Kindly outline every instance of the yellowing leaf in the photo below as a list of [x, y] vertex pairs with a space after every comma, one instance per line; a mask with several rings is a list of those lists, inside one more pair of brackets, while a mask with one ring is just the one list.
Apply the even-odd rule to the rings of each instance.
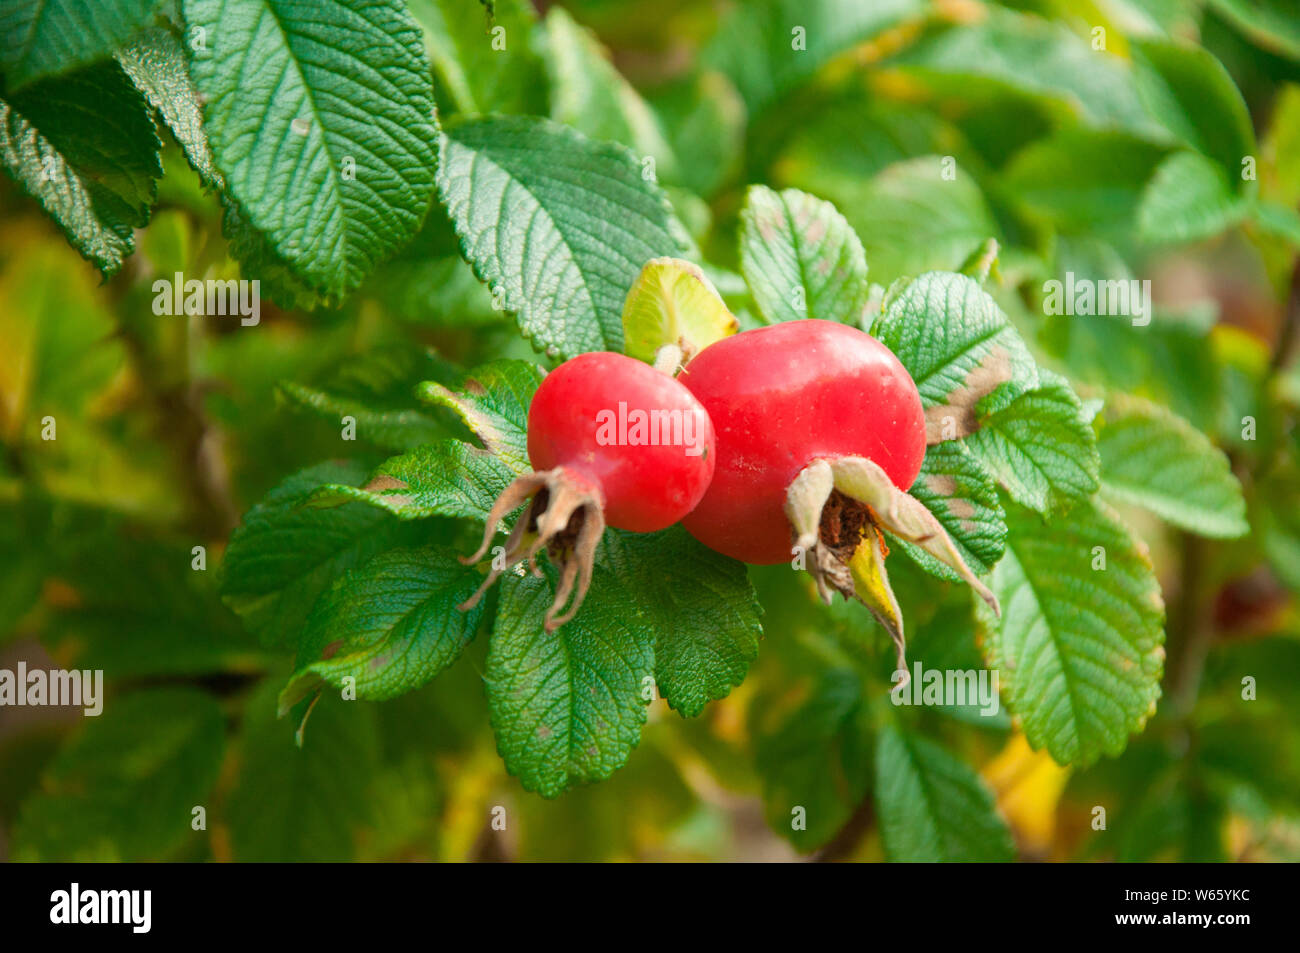
[[1070, 768], [1058, 766], [1046, 750], [1034, 751], [1022, 733], [1016, 732], [1002, 751], [984, 766], [981, 772], [995, 792], [998, 808], [1009, 824], [1023, 850], [1030, 854], [1047, 854], [1054, 838], [1057, 805], [1070, 775]]
[[660, 346], [670, 344], [682, 347], [684, 361], [710, 344], [737, 332], [739, 324], [700, 267], [684, 260], [672, 258], [655, 258], [645, 265], [628, 294], [623, 311], [625, 350], [628, 355], [652, 363]]

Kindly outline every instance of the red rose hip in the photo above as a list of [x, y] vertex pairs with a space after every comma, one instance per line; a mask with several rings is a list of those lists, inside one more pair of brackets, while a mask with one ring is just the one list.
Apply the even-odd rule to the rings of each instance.
[[595, 550], [605, 526], [646, 533], [669, 527], [686, 515], [702, 499], [714, 471], [715, 445], [712, 423], [697, 399], [676, 380], [651, 366], [617, 353], [597, 352], [577, 356], [547, 374], [533, 397], [528, 413], [528, 453], [534, 470], [516, 479], [498, 498], [487, 520], [482, 546], [467, 562], [477, 562], [489, 551], [499, 521], [526, 500], [530, 502], [510, 533], [502, 559], [494, 559], [492, 570], [477, 593], [462, 608], [471, 608], [507, 566], [526, 559], [536, 572], [535, 556], [545, 547], [560, 570], [560, 583], [545, 623], [549, 631], [573, 618], [590, 583]]

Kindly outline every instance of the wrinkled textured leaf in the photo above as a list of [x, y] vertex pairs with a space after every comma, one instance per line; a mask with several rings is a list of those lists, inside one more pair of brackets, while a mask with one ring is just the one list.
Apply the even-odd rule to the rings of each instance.
[[[986, 575], [1003, 554], [1006, 534], [1005, 515], [999, 500], [996, 486], [968, 449], [959, 442], [948, 441], [929, 447], [919, 475], [908, 492], [932, 512], [952, 539], [960, 556], [976, 575]], [[927, 571], [951, 581], [961, 581], [956, 572], [914, 544], [898, 539], [898, 544]]]
[[760, 311], [769, 322], [815, 318], [860, 325], [868, 294], [867, 262], [860, 240], [843, 216], [829, 203], [793, 188], [779, 193], [762, 186], [752, 186], [741, 214], [741, 268]]
[[1066, 518], [1046, 524], [1030, 511], [1014, 506], [1007, 507], [1008, 551], [994, 571], [991, 583], [1002, 605], [1001, 623], [991, 626], [985, 645], [989, 661], [999, 671], [1002, 694], [1034, 749], [1045, 747], [1058, 763], [1088, 765], [1103, 754], [1117, 756], [1155, 710], [1163, 667], [1164, 609], [1158, 582], [1145, 549], [1109, 509], [1091, 500], [1074, 507]]
[[186, 27], [206, 29], [206, 42], [201, 50], [188, 45], [192, 78], [204, 101], [205, 126], [216, 162], [243, 214], [307, 285], [336, 298], [357, 287], [376, 264], [416, 234], [433, 190], [435, 123], [429, 67], [417, 27], [399, 0], [335, 2], [324, 6], [294, 0], [182, 0]]
[[623, 341], [621, 317], [624, 298], [643, 265], [652, 258], [675, 254], [679, 247], [669, 227], [669, 206], [661, 191], [642, 177], [640, 164], [624, 147], [588, 140], [573, 130], [545, 120], [514, 117], [467, 121], [447, 127], [442, 136], [437, 185], [460, 236], [464, 253], [481, 279], [501, 295], [507, 309], [516, 313], [523, 333], [538, 347], [565, 358], [590, 350], [622, 350]]
[[474, 635], [483, 610], [482, 604], [464, 613], [456, 607], [473, 594], [482, 578], [476, 569], [462, 565], [456, 555], [440, 546], [388, 550], [340, 578], [316, 606], [299, 646], [296, 672], [279, 698], [282, 713], [323, 682], [339, 688], [349, 676], [357, 699], [385, 700], [422, 686], [454, 662]]
[[107, 57], [136, 31], [148, 23], [162, 0], [0, 0], [0, 67], [12, 91], [37, 79], [67, 71]]

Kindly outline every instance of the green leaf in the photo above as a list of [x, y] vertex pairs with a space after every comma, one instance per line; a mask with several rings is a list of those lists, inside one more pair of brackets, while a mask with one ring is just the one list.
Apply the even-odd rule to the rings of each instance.
[[1166, 244], [1198, 241], [1215, 235], [1239, 223], [1250, 213], [1250, 204], [1234, 194], [1221, 169], [1208, 159], [1195, 153], [1184, 151], [1172, 155], [1162, 162], [1144, 191], [1138, 211], [1138, 226], [1141, 239], [1148, 244]]
[[983, 85], [1001, 91], [1032, 97], [1095, 128], [1116, 128], [1147, 135], [1160, 131], [1146, 114], [1136, 93], [1132, 73], [1121, 58], [1094, 51], [1088, 42], [1063, 24], [990, 6], [981, 22], [951, 27], [922, 41], [899, 57], [899, 64], [932, 81], [938, 81], [944, 90], [969, 96]]
[[1274, 474], [1260, 485], [1257, 504], [1259, 509], [1257, 520], [1260, 530], [1263, 548], [1273, 569], [1281, 580], [1295, 592], [1300, 593], [1300, 472], [1291, 466]]
[[742, 271], [761, 313], [770, 322], [815, 318], [860, 325], [868, 294], [867, 264], [862, 244], [846, 220], [831, 204], [794, 188], [778, 193], [763, 186], [751, 186], [741, 217], [740, 251]]
[[1099, 459], [1094, 433], [1072, 388], [1062, 377], [1039, 370], [1042, 386], [1023, 394], [1001, 409], [985, 414], [983, 404], [996, 399], [996, 394], [981, 403], [977, 430], [965, 441], [976, 457], [1017, 502], [1041, 513], [1068, 506], [1070, 502], [1088, 497], [1098, 488]]
[[386, 700], [422, 686], [454, 662], [474, 635], [483, 611], [482, 604], [464, 613], [456, 607], [473, 594], [482, 578], [476, 568], [463, 566], [455, 555], [441, 546], [389, 550], [341, 577], [316, 606], [299, 646], [295, 673], [279, 698], [281, 715], [324, 682], [339, 689], [349, 677], [357, 699]]
[[655, 162], [655, 175], [671, 181], [677, 177], [677, 158], [656, 116], [639, 94], [616, 69], [594, 34], [577, 24], [562, 7], [552, 7], [545, 19], [548, 55], [547, 64], [551, 90], [551, 117], [594, 139], [618, 142], [630, 147], [640, 158], [651, 157]]
[[1139, 398], [1116, 394], [1108, 399], [1098, 440], [1104, 494], [1117, 500], [1144, 507], [1173, 525], [1200, 535], [1215, 538], [1234, 538], [1249, 532], [1242, 487], [1232, 472], [1227, 458], [1203, 433], [1169, 410]]
[[882, 840], [887, 858], [892, 861], [917, 862], [1009, 862], [1017, 858], [1010, 832], [997, 810], [991, 789], [971, 768], [937, 744], [889, 723], [885, 724], [878, 734], [876, 748], [876, 802]]
[[144, 100], [117, 63], [100, 63], [64, 77], [46, 80], [0, 102], [0, 159], [9, 173], [61, 228], [70, 243], [106, 276], [114, 274], [134, 248], [133, 230], [147, 223], [161, 169], [158, 140]]
[[1263, 48], [1300, 62], [1300, 19], [1296, 15], [1294, 6], [1287, 0], [1208, 0], [1210, 6], [1245, 33], [1252, 41]]
[[622, 350], [622, 307], [628, 291], [643, 265], [650, 259], [674, 254], [679, 247], [670, 230], [668, 202], [660, 191], [642, 177], [639, 161], [622, 146], [589, 140], [574, 131], [546, 120], [517, 117], [474, 120], [447, 127], [442, 136], [437, 185], [459, 233], [464, 253], [479, 275], [517, 316], [522, 331], [538, 347], [566, 358], [588, 350]]
[[736, 169], [744, 147], [746, 112], [743, 100], [725, 75], [713, 70], [702, 70], [680, 80], [656, 88], [651, 94], [651, 103], [660, 117], [676, 155], [689, 157], [689, 162], [679, 162], [674, 181], [700, 196], [711, 196]]
[[1213, 159], [1226, 179], [1237, 184], [1229, 191], [1238, 192], [1243, 188], [1242, 160], [1257, 153], [1255, 137], [1247, 105], [1228, 72], [1213, 54], [1201, 47], [1160, 39], [1147, 39], [1134, 43], [1138, 91], [1148, 111], [1180, 141]]
[[738, 323], [701, 267], [680, 259], [664, 258], [651, 260], [642, 270], [626, 299], [623, 315], [626, 354], [652, 364], [663, 345], [676, 345], [682, 349], [684, 362], [711, 344], [737, 332]]
[[14, 832], [13, 859], [21, 861], [136, 861], [165, 859], [188, 840], [206, 837], [191, 830], [192, 807], [205, 804], [217, 777], [224, 747], [224, 718], [216, 702], [206, 694], [191, 688], [163, 688], [109, 698], [100, 716], [87, 719], [81, 732], [61, 751], [45, 773], [38, 793], [24, 804]]
[[297, 640], [316, 600], [340, 575], [401, 540], [404, 529], [398, 521], [378, 508], [354, 505], [322, 510], [303, 505], [321, 484], [361, 482], [364, 472], [359, 463], [349, 462], [317, 464], [288, 478], [245, 514], [242, 524], [232, 533], [222, 566], [221, 589], [223, 599], [267, 645], [290, 645]]
[[937, 269], [956, 270], [990, 237], [1000, 234], [1000, 229], [975, 181], [960, 165], [951, 176], [946, 178], [942, 156], [921, 156], [892, 164], [861, 186], [835, 196], [842, 212], [861, 238], [874, 281], [883, 283]]
[[286, 5], [276, 0], [182, 0], [187, 28], [206, 30], [206, 42], [200, 50], [189, 46], [191, 74], [204, 103], [205, 125], [215, 160], [242, 212], [303, 281], [330, 297], [339, 297], [357, 287], [375, 265], [412, 237], [419, 228], [433, 190], [435, 119], [428, 64], [415, 23], [398, 0], [363, 3], [351, 0], [317, 8]]
[[354, 858], [358, 831], [373, 818], [367, 788], [379, 765], [380, 736], [373, 707], [362, 702], [348, 702], [326, 695], [314, 706], [310, 728], [300, 749], [295, 743], [293, 727], [276, 718], [276, 685], [268, 679], [246, 707], [240, 745], [241, 769], [225, 810], [233, 859], [239, 862], [305, 862], [346, 861]]
[[1126, 239], [1134, 229], [1135, 212], [1147, 182], [1168, 149], [1123, 132], [1067, 129], [1047, 138], [1037, 140], [1017, 154], [1008, 168], [1004, 182], [1008, 193], [1034, 218], [1056, 228]]
[[510, 113], [537, 114], [545, 111], [545, 71], [533, 47], [537, 16], [528, 0], [494, 0], [491, 13], [483, 4], [458, 0], [410, 0], [411, 13], [424, 28], [428, 53], [434, 69], [439, 103], [462, 114]]
[[446, 436], [446, 430], [429, 415], [418, 408], [403, 405], [402, 401], [388, 401], [335, 393], [287, 381], [278, 384], [277, 393], [290, 404], [315, 413], [341, 430], [344, 416], [355, 420], [355, 436], [360, 440], [384, 449], [397, 451], [414, 449]]
[[[959, 555], [976, 575], [985, 576], [1001, 557], [1005, 547], [1006, 525], [996, 486], [974, 456], [960, 441], [946, 441], [928, 448], [921, 470], [909, 492], [932, 512], [954, 542]], [[895, 541], [922, 567], [933, 574], [955, 582], [962, 581], [957, 573], [916, 545], [894, 537]]]
[[1020, 337], [996, 302], [972, 278], [954, 273], [932, 272], [921, 276], [894, 293], [870, 332], [896, 355], [915, 381], [926, 409], [927, 429], [931, 442], [963, 436], [975, 430], [985, 397], [995, 393], [1000, 407], [1038, 384], [1037, 367]]
[[[762, 629], [759, 619], [761, 610], [743, 564], [709, 550], [678, 526], [656, 534], [639, 534], [607, 529], [598, 562], [611, 573], [615, 584], [636, 604], [636, 620], [655, 641], [655, 685], [668, 704], [685, 717], [697, 717], [709, 701], [722, 698], [743, 681], [751, 663], [757, 658]], [[589, 598], [600, 600], [605, 596], [594, 587]]]
[[863, 701], [861, 678], [854, 670], [832, 667], [817, 680], [808, 699], [772, 729], [757, 736], [756, 766], [763, 784], [764, 812], [772, 829], [805, 852], [822, 846], [842, 828], [871, 786], [871, 724]]
[[518, 474], [529, 469], [527, 442], [527, 415], [532, 398], [545, 373], [534, 363], [516, 360], [500, 360], [481, 365], [468, 372], [455, 391], [433, 382], [425, 382], [418, 390], [418, 395], [426, 401], [452, 410], [481, 442], [486, 450], [500, 459]]
[[721, 19], [715, 34], [701, 55], [705, 64], [721, 70], [733, 80], [753, 114], [812, 77], [827, 61], [907, 19], [923, 15], [925, 6], [918, 0], [877, 0], [868, 4], [855, 0], [753, 0]]
[[329, 507], [355, 502], [384, 511], [403, 520], [419, 520], [437, 516], [484, 520], [497, 497], [518, 474], [499, 458], [488, 452], [456, 440], [442, 440], [389, 459], [376, 470], [365, 485], [360, 487], [332, 482], [321, 485], [310, 496], [311, 507]]
[[154, 27], [139, 33], [116, 53], [119, 63], [153, 108], [157, 110], [183, 150], [191, 166], [207, 186], [220, 189], [224, 183], [214, 164], [203, 125], [202, 109], [189, 73], [180, 39], [167, 27]]
[[597, 566], [591, 595], [573, 619], [551, 634], [543, 630], [544, 615], [551, 602], [554, 572], [548, 570], [546, 578], [503, 576], [497, 616], [487, 658], [485, 676], [492, 724], [505, 765], [526, 789], [553, 798], [576, 782], [603, 780], [624, 764], [637, 743], [653, 691], [654, 634], [635, 622], [635, 603]]
[[136, 31], [147, 25], [162, 0], [0, 0], [0, 68], [11, 91], [35, 80], [67, 71], [107, 57]]
[[1140, 731], [1156, 708], [1163, 666], [1164, 606], [1148, 553], [1112, 511], [1093, 500], [1076, 505], [1065, 518], [1047, 524], [1029, 510], [1007, 506], [1008, 551], [993, 573], [992, 586], [1003, 608], [1000, 623], [991, 626], [985, 645], [990, 664], [999, 671], [1003, 695], [1033, 748], [1046, 748], [1058, 763], [1088, 765], [1103, 754], [1116, 756], [1125, 748], [1129, 734]]

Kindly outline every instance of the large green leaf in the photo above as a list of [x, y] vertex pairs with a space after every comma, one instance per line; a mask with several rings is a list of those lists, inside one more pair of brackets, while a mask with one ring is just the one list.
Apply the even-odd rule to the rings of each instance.
[[1228, 72], [1213, 54], [1201, 47], [1159, 39], [1146, 39], [1135, 44], [1138, 91], [1151, 115], [1168, 129], [1176, 138], [1217, 162], [1223, 175], [1234, 185], [1231, 191], [1238, 192], [1243, 187], [1242, 160], [1257, 153], [1253, 128], [1247, 105]]
[[1146, 183], [1168, 149], [1127, 133], [1071, 128], [1034, 142], [1017, 154], [1008, 168], [1004, 182], [1008, 192], [1033, 217], [1063, 230], [1124, 240], [1133, 232], [1136, 209]]
[[[708, 549], [678, 526], [657, 534], [640, 534], [608, 530], [598, 559], [636, 605], [635, 621], [655, 638], [655, 686], [671, 706], [687, 718], [699, 715], [708, 701], [724, 697], [742, 681], [757, 655], [762, 631], [759, 619], [760, 609], [743, 564]], [[594, 590], [588, 598], [603, 599], [603, 594]]]
[[533, 396], [545, 373], [534, 363], [515, 360], [500, 360], [481, 365], [468, 372], [455, 390], [427, 381], [418, 390], [418, 395], [426, 401], [453, 410], [490, 453], [498, 457], [515, 471], [521, 473], [529, 468], [527, 444], [527, 414]]
[[1249, 214], [1251, 206], [1246, 200], [1235, 194], [1222, 169], [1205, 157], [1193, 152], [1183, 151], [1171, 155], [1161, 163], [1143, 193], [1137, 215], [1137, 223], [1142, 240], [1150, 244], [1167, 244], [1197, 241], [1211, 237], [1240, 222]]
[[107, 276], [114, 274], [134, 248], [133, 230], [147, 223], [161, 171], [159, 144], [145, 101], [116, 62], [103, 62], [64, 76], [43, 80], [0, 102], [0, 157], [7, 171], [51, 216], [77, 250]]
[[962, 437], [976, 429], [979, 413], [988, 406], [984, 398], [995, 394], [999, 408], [1038, 384], [1037, 367], [1020, 337], [996, 302], [972, 278], [954, 273], [932, 272], [920, 276], [893, 295], [872, 329], [872, 334], [893, 351], [914, 379], [926, 410], [927, 427], [932, 441]]
[[433, 189], [435, 118], [429, 70], [418, 28], [399, 0], [349, 0], [322, 5], [280, 0], [182, 0], [187, 28], [206, 30], [204, 45], [188, 44], [193, 80], [204, 101], [205, 126], [216, 162], [243, 214], [302, 279], [324, 294], [337, 297], [357, 287], [376, 264], [416, 234]]
[[1089, 764], [1103, 754], [1118, 755], [1156, 709], [1164, 658], [1163, 602], [1148, 554], [1111, 510], [1090, 500], [1075, 506], [1065, 518], [1047, 524], [1031, 511], [1012, 505], [1007, 508], [1009, 537], [1007, 553], [993, 572], [992, 587], [1002, 605], [1002, 619], [992, 627], [985, 644], [990, 663], [999, 671], [1002, 692], [1032, 746], [1046, 749], [1060, 764]]
[[1227, 457], [1201, 432], [1169, 410], [1139, 398], [1115, 394], [1108, 399], [1098, 440], [1104, 494], [1121, 501], [1143, 506], [1174, 525], [1203, 536], [1224, 538], [1239, 537], [1249, 531], [1241, 485], [1232, 473]]
[[483, 610], [481, 604], [464, 613], [456, 607], [473, 594], [482, 578], [475, 568], [465, 566], [444, 547], [390, 549], [340, 578], [315, 608], [299, 646], [295, 673], [280, 698], [280, 710], [286, 711], [323, 682], [341, 688], [349, 677], [357, 699], [385, 700], [422, 686], [455, 661], [474, 635]]
[[221, 571], [221, 590], [224, 600], [267, 645], [295, 643], [317, 598], [343, 573], [399, 542], [405, 531], [400, 522], [378, 508], [360, 505], [321, 509], [304, 505], [316, 488], [329, 483], [354, 484], [364, 479], [364, 468], [355, 462], [318, 464], [289, 477], [246, 513], [242, 524], [232, 533]]
[[[1083, 406], [1068, 383], [1058, 376], [1040, 370], [1042, 385], [1017, 397], [1009, 404], [986, 414], [980, 406], [977, 430], [965, 441], [976, 457], [1019, 503], [1042, 513], [1091, 495], [1098, 487], [1099, 460], [1094, 433], [1083, 413]], [[997, 400], [994, 394], [981, 404]]]
[[653, 112], [639, 94], [608, 60], [608, 55], [593, 34], [578, 25], [562, 7], [553, 7], [546, 16], [547, 62], [551, 88], [551, 118], [577, 129], [591, 138], [618, 142], [628, 146], [641, 158], [652, 157], [656, 162], [655, 175], [671, 181], [677, 177], [677, 158]]
[[215, 701], [205, 693], [189, 688], [163, 688], [108, 699], [100, 716], [87, 719], [82, 732], [60, 752], [43, 776], [40, 792], [24, 804], [14, 834], [13, 859], [23, 861], [134, 861], [167, 859], [187, 838], [206, 838], [190, 828], [194, 806], [213, 807], [207, 799], [218, 776], [224, 744], [224, 716]]
[[945, 156], [917, 156], [890, 165], [859, 186], [840, 190], [831, 196], [862, 240], [874, 281], [884, 284], [932, 270], [955, 270], [988, 239], [1001, 233], [978, 185], [964, 167], [958, 165], [950, 176], [945, 174]]
[[997, 811], [993, 795], [983, 780], [969, 767], [939, 745], [888, 722], [877, 735], [875, 764], [876, 782], [875, 798], [880, 821], [881, 837], [888, 860], [918, 862], [990, 862], [1015, 860], [1015, 848], [1006, 824]]
[[[945, 441], [928, 448], [920, 473], [909, 492], [933, 513], [953, 541], [960, 556], [976, 575], [986, 575], [1003, 554], [1007, 529], [996, 486], [967, 447], [957, 441]], [[955, 582], [961, 579], [955, 571], [914, 544], [897, 538], [897, 543], [927, 571]]]
[[602, 780], [624, 764], [639, 740], [648, 702], [653, 696], [654, 632], [635, 621], [636, 609], [628, 593], [597, 566], [591, 594], [572, 620], [551, 634], [543, 630], [544, 615], [553, 598], [550, 571], [545, 578], [504, 576], [499, 607], [487, 657], [485, 675], [492, 723], [505, 764], [527, 789], [552, 798], [576, 782]]
[[762, 186], [752, 186], [741, 214], [740, 250], [742, 270], [761, 314], [770, 322], [811, 318], [834, 320], [859, 325], [868, 296], [867, 263], [861, 242], [842, 215], [830, 203], [792, 188], [779, 193]]
[[276, 718], [276, 685], [269, 679], [246, 706], [239, 745], [241, 769], [224, 811], [234, 860], [241, 862], [288, 862], [346, 861], [354, 858], [358, 831], [374, 817], [366, 789], [378, 769], [381, 741], [373, 705], [323, 696], [313, 709], [311, 727], [299, 748], [295, 743], [292, 725]]
[[136, 31], [148, 23], [162, 0], [0, 0], [0, 66], [10, 90], [15, 90], [34, 80], [73, 69], [107, 57]]
[[551, 354], [567, 357], [589, 350], [622, 350], [622, 305], [641, 267], [652, 258], [676, 254], [679, 247], [669, 228], [670, 209], [661, 191], [643, 177], [639, 161], [622, 146], [589, 140], [572, 130], [546, 120], [514, 117], [473, 120], [448, 126], [441, 138], [438, 186], [460, 236], [464, 253], [478, 275], [500, 294], [507, 309], [516, 313], [523, 333]]

